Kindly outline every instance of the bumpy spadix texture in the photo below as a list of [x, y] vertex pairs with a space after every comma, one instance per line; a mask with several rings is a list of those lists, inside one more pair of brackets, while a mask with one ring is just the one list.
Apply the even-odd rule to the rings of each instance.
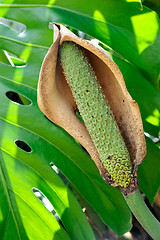
[[115, 182], [120, 186], [126, 188], [129, 184], [131, 180], [132, 174], [132, 167], [130, 157], [127, 148], [121, 135], [119, 129], [105, 97], [95, 75], [93, 70], [83, 52], [80, 46], [72, 42], [63, 42], [60, 48], [60, 52], [61, 64], [67, 81], [71, 89], [72, 93], [85, 124], [94, 143], [98, 151], [100, 159], [107, 170], [112, 177]]

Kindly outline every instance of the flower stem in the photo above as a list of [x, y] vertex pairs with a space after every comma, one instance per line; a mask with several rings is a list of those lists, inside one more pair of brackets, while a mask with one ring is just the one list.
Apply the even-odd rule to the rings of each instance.
[[148, 233], [154, 240], [160, 240], [160, 224], [158, 221], [150, 211], [144, 202], [139, 190], [133, 194], [129, 195], [130, 196], [125, 197], [125, 199], [130, 209], [139, 222]]

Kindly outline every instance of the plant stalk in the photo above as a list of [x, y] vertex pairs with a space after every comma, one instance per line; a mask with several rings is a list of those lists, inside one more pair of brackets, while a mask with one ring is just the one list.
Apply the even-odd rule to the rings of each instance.
[[149, 235], [155, 240], [160, 240], [160, 223], [154, 216], [150, 211], [146, 205], [138, 189], [134, 194], [128, 195], [130, 196], [125, 197], [125, 199], [130, 209], [136, 218]]

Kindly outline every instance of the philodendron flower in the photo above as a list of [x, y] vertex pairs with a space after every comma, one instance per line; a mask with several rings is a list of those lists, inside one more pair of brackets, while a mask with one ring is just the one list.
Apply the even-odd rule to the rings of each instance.
[[[137, 189], [137, 167], [144, 159], [146, 152], [146, 147], [141, 117], [138, 105], [131, 97], [126, 88], [124, 80], [120, 70], [105, 50], [96, 44], [96, 46], [91, 42], [78, 37], [62, 25], [54, 24], [54, 41], [45, 57], [41, 68], [38, 86], [38, 104], [40, 109], [50, 120], [63, 128], [78, 141], [87, 151], [96, 164], [104, 180], [109, 184], [113, 186], [118, 186], [125, 195], [135, 192]], [[80, 112], [84, 121], [80, 121], [75, 112]]]

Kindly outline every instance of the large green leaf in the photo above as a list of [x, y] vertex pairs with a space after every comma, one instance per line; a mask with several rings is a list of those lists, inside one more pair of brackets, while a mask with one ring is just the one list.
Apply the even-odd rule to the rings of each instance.
[[[5, 121], [1, 119], [0, 124], [1, 132], [5, 131], [1, 140], [1, 148], [2, 152], [1, 157], [1, 170], [2, 168], [1, 176], [3, 183], [5, 192], [4, 197], [7, 198], [8, 208], [2, 219], [3, 220], [1, 224], [5, 225], [6, 235], [9, 234], [10, 228], [14, 229], [14, 225], [8, 226], [7, 217], [10, 212], [12, 213], [13, 223], [17, 225], [17, 231], [22, 239], [28, 238], [29, 239], [36, 239], [36, 235], [40, 239], [53, 239], [53, 236], [58, 239], [70, 239], [56, 221], [53, 217], [33, 194], [32, 189], [33, 187], [40, 190], [50, 201], [65, 227], [71, 239], [94, 239], [93, 233], [90, 229], [87, 221], [78, 203], [71, 192], [64, 184], [62, 181], [52, 169], [49, 162], [52, 158], [53, 154], [56, 154], [53, 148], [48, 149], [47, 142], [42, 140], [40, 136], [29, 131]], [[17, 139], [26, 143], [31, 147], [32, 152], [27, 152], [17, 147], [15, 143]], [[46, 155], [41, 152], [49, 151]], [[1, 205], [2, 213], [3, 211], [3, 206]], [[11, 239], [7, 237], [3, 239]], [[26, 237], [24, 233], [24, 232], [26, 232]], [[0, 199], [4, 201], [3, 198]]]
[[[31, 162], [35, 167], [40, 168], [42, 159], [46, 162], [48, 168], [51, 161], [54, 163], [74, 185], [96, 210], [107, 224], [120, 234], [121, 234], [126, 230], [130, 228], [130, 215], [122, 196], [118, 190], [106, 185], [101, 178], [96, 167], [85, 152], [76, 144], [68, 134], [66, 134], [47, 120], [39, 110], [36, 104], [36, 92], [28, 88], [24, 87], [20, 84], [16, 84], [6, 80], [1, 80], [1, 100], [5, 106], [1, 110], [1, 116], [4, 122], [4, 125], [8, 125], [7, 130], [3, 135], [6, 139], [6, 144], [1, 146], [5, 151], [10, 152], [13, 156], [12, 149], [13, 144], [15, 150], [15, 140], [19, 139], [28, 143], [34, 151], [30, 154]], [[23, 105], [21, 106], [12, 102], [4, 95], [9, 91], [15, 91], [22, 94], [32, 101], [32, 105], [28, 106]], [[41, 155], [38, 157], [36, 162], [33, 154], [33, 153]], [[119, 216], [124, 216], [123, 220], [119, 226], [120, 221]], [[11, 144], [9, 141], [10, 136], [14, 136]], [[9, 126], [13, 132], [9, 133]], [[54, 207], [53, 201], [47, 196], [53, 205]], [[47, 194], [40, 189], [45, 195]], [[26, 157], [28, 162], [28, 154]], [[6, 128], [1, 127], [2, 130]], [[19, 130], [21, 134], [19, 137]]]
[[[113, 55], [112, 57], [119, 67], [123, 75], [128, 89], [133, 98], [138, 102], [140, 109], [144, 127], [144, 131], [150, 135], [158, 138], [159, 133], [160, 129], [160, 120], [159, 122], [160, 117], [159, 112], [160, 114], [160, 94], [135, 67], [121, 59]], [[139, 185], [140, 189], [144, 192], [152, 204], [157, 192], [160, 186], [160, 180], [159, 176], [160, 174], [159, 163], [160, 151], [155, 144], [150, 140], [146, 138], [147, 142], [147, 154], [143, 164], [140, 165], [138, 170], [139, 180]], [[150, 122], [149, 119], [154, 119]]]
[[[4, 160], [6, 165], [6, 171], [9, 176], [7, 179], [7, 185], [11, 182], [12, 187], [10, 187], [14, 193], [14, 187], [22, 199], [26, 202], [26, 200], [34, 203], [34, 196], [31, 190], [34, 186], [39, 188], [45, 196], [46, 195], [51, 202], [62, 221], [66, 229], [71, 237], [77, 239], [87, 239], [94, 238], [87, 221], [75, 199], [70, 192], [58, 178], [52, 170], [48, 161], [52, 160], [51, 155], [44, 156], [47, 148], [41, 139], [39, 135], [43, 129], [47, 121], [38, 109], [36, 102], [36, 91], [30, 87], [25, 87], [23, 83], [14, 84], [12, 78], [12, 71], [10, 71], [10, 80], [5, 78], [1, 79], [1, 96], [1, 102], [3, 102], [3, 106], [1, 109], [1, 149], [9, 154], [10, 158], [6, 155], [3, 156], [4, 159], [1, 158], [2, 164]], [[53, 216], [50, 215], [51, 220], [47, 223], [47, 213], [44, 223], [46, 222], [50, 227], [53, 232], [50, 238], [49, 237], [46, 232], [49, 229], [43, 227], [41, 217], [39, 221], [34, 219], [34, 212], [32, 211], [28, 221], [33, 218], [32, 225], [36, 224], [35, 229], [30, 226], [29, 230], [26, 230], [26, 226], [24, 223], [24, 227], [30, 239], [35, 239], [33, 233], [35, 234], [35, 230], [39, 228], [38, 237], [44, 239], [44, 236], [48, 236], [48, 240], [53, 237], [54, 230], [53, 219], [52, 221]], [[9, 92], [21, 93], [23, 96], [27, 96], [31, 103], [30, 105], [19, 105], [10, 100], [6, 95]], [[15, 144], [16, 139], [17, 140], [28, 142], [32, 149], [31, 153], [25, 153], [17, 148]], [[9, 66], [1, 64], [4, 73], [11, 69], [17, 71], [18, 71], [17, 76], [22, 77], [23, 73], [21, 68], [12, 68]], [[12, 157], [17, 167], [23, 163], [18, 176], [17, 168], [13, 168], [11, 176], [8, 172], [11, 168], [9, 160]], [[22, 218], [26, 216], [23, 212], [24, 202], [22, 207], [18, 205], [18, 209], [22, 212], [21, 217]], [[27, 183], [28, 177], [23, 180], [24, 172], [30, 176], [29, 182], [29, 186], [27, 187], [28, 181]], [[60, 230], [59, 234], [65, 237], [65, 235], [61, 233], [60, 228], [56, 227], [57, 222], [55, 225], [55, 233]], [[42, 206], [35, 210], [41, 215], [38, 210], [39, 208], [45, 216], [44, 207]], [[8, 210], [13, 212], [17, 210], [12, 206]], [[32, 71], [36, 70], [34, 68], [30, 68], [30, 76], [33, 76]], [[19, 187], [19, 182], [23, 182], [22, 187]], [[37, 128], [37, 132], [35, 135], [33, 131]], [[29, 192], [32, 197], [29, 198], [28, 193]], [[23, 190], [24, 186], [28, 191]], [[29, 64], [25, 67], [29, 69]], [[37, 172], [39, 176], [36, 180]], [[15, 180], [15, 176], [20, 179]], [[53, 156], [55, 155], [55, 151], [53, 151]], [[2, 169], [4, 170], [4, 165], [2, 165]], [[28, 78], [31, 82], [32, 78]], [[4, 215], [3, 221], [5, 221], [5, 217]], [[44, 232], [42, 236], [42, 228]], [[21, 237], [24, 238], [23, 234]]]
[[[11, 9], [4, 5], [1, 9], [1, 16], [6, 17], [21, 22], [27, 26], [27, 30], [23, 33], [19, 35], [12, 29], [5, 26], [1, 25], [1, 48], [15, 54], [25, 60], [28, 64], [23, 68], [15, 68], [2, 64], [0, 65], [1, 71], [1, 77], [4, 89], [3, 98], [4, 108], [0, 110], [2, 118], [7, 120], [9, 124], [13, 124], [19, 127], [39, 136], [47, 142], [46, 150], [51, 149], [53, 156], [49, 158], [53, 162], [64, 174], [99, 214], [106, 224], [119, 234], [121, 234], [130, 228], [130, 215], [122, 196], [118, 190], [104, 184], [95, 166], [89, 158], [75, 142], [71, 137], [45, 119], [38, 109], [36, 103], [36, 94], [35, 90], [37, 85], [38, 73], [40, 69], [40, 65], [48, 47], [52, 41], [52, 31], [49, 31], [48, 26], [49, 21], [55, 21], [65, 23], [98, 38], [126, 58], [140, 69], [147, 73], [153, 83], [158, 86], [159, 63], [158, 50], [159, 46], [155, 48], [155, 42], [156, 34], [159, 30], [159, 23], [155, 14], [149, 9], [140, 10], [140, 6], [138, 1], [133, 2], [115, 1], [106, 1], [100, 5], [97, 0], [91, 4], [81, 1], [54, 1], [55, 5], [46, 7], [45, 5], [26, 6], [22, 5], [11, 5]], [[144, 123], [145, 131], [156, 136], [159, 130], [159, 126], [154, 126], [147, 122], [147, 117], [152, 115], [155, 109], [159, 109], [159, 94], [137, 69], [123, 60], [114, 57], [124, 76], [129, 90], [133, 97], [138, 101]], [[151, 161], [157, 164], [157, 158], [159, 155], [159, 151], [154, 144], [149, 142], [149, 148], [156, 149], [152, 160], [148, 154], [146, 159], [139, 169], [140, 181], [140, 187], [147, 195], [152, 202], [159, 186], [158, 175], [158, 168], [151, 168], [150, 172], [147, 171], [148, 166], [152, 166]], [[32, 106], [18, 106], [8, 102], [5, 97], [5, 93], [10, 90], [15, 91], [22, 94], [32, 101]], [[45, 151], [41, 151], [41, 156], [48, 160]], [[153, 27], [145, 27], [147, 21], [147, 22]], [[13, 3], [21, 4], [21, 0]], [[149, 181], [150, 176], [153, 182]], [[25, 137], [24, 141], [29, 141]], [[151, 184], [155, 184], [154, 189]], [[39, 0], [38, 4], [42, 4]]]
[[160, 1], [158, 0], [144, 0], [143, 3], [144, 5], [156, 12], [157, 12], [157, 13], [160, 18]]
[[159, 163], [160, 155], [160, 151], [155, 145], [152, 141], [151, 139], [146, 138], [147, 144], [147, 155], [145, 159], [145, 160], [139, 168], [138, 172], [139, 180], [139, 185], [140, 189], [144, 192], [152, 204], [154, 202], [154, 198], [156, 194], [159, 189], [160, 185], [160, 180], [159, 175], [160, 177]]
[[[139, 72], [137, 68], [123, 60], [113, 55], [112, 56], [113, 60], [116, 62], [120, 69], [123, 75], [127, 88], [129, 91], [132, 97], [137, 101], [140, 108], [140, 110], [143, 122], [144, 127], [144, 131], [152, 135], [153, 136], [158, 137], [159, 132], [160, 128], [160, 122], [158, 121], [160, 117], [158, 114], [159, 111], [160, 113], [160, 95], [159, 91], [157, 91], [151, 83], [147, 81], [147, 79]], [[149, 118], [155, 115], [155, 121], [150, 121]], [[157, 116], [156, 117], [156, 112], [157, 112]]]
[[[42, 239], [70, 239], [69, 237], [49, 211], [44, 207], [38, 199], [34, 196], [32, 191], [32, 187], [35, 186], [41, 189], [48, 189], [49, 192], [53, 191], [49, 183], [45, 182], [39, 174], [29, 166], [16, 157], [2, 150], [0, 158], [1, 162], [0, 179], [0, 192], [1, 190], [0, 206], [1, 212], [0, 217], [1, 221], [0, 228], [1, 239]], [[66, 191], [65, 187], [61, 184], [63, 190], [59, 190], [60, 195], [62, 191]], [[61, 200], [58, 196], [58, 202], [61, 202]], [[4, 124], [0, 126], [3, 127]], [[65, 205], [64, 209], [67, 207]]]
[[[49, 122], [39, 110], [36, 101], [36, 89], [40, 67], [43, 59], [52, 40], [52, 30], [48, 30], [49, 15], [44, 13], [44, 8], [11, 8], [6, 11], [7, 17], [26, 24], [27, 28], [26, 32], [18, 34], [15, 30], [4, 25], [0, 25], [2, 35], [1, 38], [0, 47], [12, 54], [14, 54], [26, 61], [26, 66], [22, 67], [13, 67], [6, 64], [0, 63], [1, 87], [1, 101], [4, 106], [0, 109], [1, 123], [1, 137], [2, 135], [1, 147], [8, 155], [12, 156], [17, 166], [22, 164], [26, 172], [26, 162], [29, 167], [28, 173], [32, 169], [42, 177], [37, 186], [34, 176], [30, 181], [30, 187], [37, 187], [50, 201], [59, 215], [69, 235], [73, 239], [81, 239], [82, 235], [86, 239], [94, 239], [93, 235], [83, 215], [78, 206], [73, 197], [69, 197], [70, 204], [68, 205], [68, 194], [63, 195], [62, 187], [59, 188], [60, 183], [54, 185], [54, 177], [45, 170], [51, 171], [50, 164], [52, 161], [72, 183], [82, 195], [92, 206], [97, 212], [106, 224], [118, 234], [122, 234], [131, 228], [131, 214], [120, 191], [116, 188], [106, 185], [100, 176], [99, 172], [92, 160], [74, 140], [66, 133], [61, 129]], [[7, 97], [10, 93], [15, 93], [20, 94], [20, 98], [24, 96], [31, 101], [31, 105], [22, 105], [14, 103], [11, 99]], [[32, 148], [32, 152], [28, 153], [24, 152], [15, 145], [16, 140], [24, 141]], [[16, 176], [16, 169], [11, 170], [15, 173], [10, 175], [8, 179], [12, 182], [12, 189], [17, 188], [20, 196], [22, 189], [17, 187], [13, 176]], [[52, 188], [47, 188], [43, 186], [43, 181], [49, 178], [49, 182]], [[61, 200], [61, 194], [65, 201], [64, 206], [55, 197], [55, 192]], [[19, 176], [22, 175], [23, 180], [23, 171], [20, 171]], [[24, 198], [27, 199], [27, 193]], [[27, 227], [23, 224], [23, 228]], [[15, 208], [12, 208], [13, 213]], [[27, 174], [32, 175], [32, 173]]]
[[[38, 11], [43, 12], [42, 16], [46, 15], [49, 17], [49, 21], [64, 23], [78, 29], [91, 35], [108, 45], [126, 59], [138, 67], [158, 89], [159, 87], [160, 61], [159, 53], [160, 49], [160, 26], [158, 17], [155, 12], [141, 5], [139, 0], [133, 1], [116, 0], [112, 1], [108, 0], [99, 2], [98, 0], [91, 1], [91, 0], [84, 1], [78, 0], [79, 1], [67, 0], [69, 1], [61, 0], [48, 1], [44, 0], [40, 1], [35, 0], [33, 1], [24, 1], [22, 5], [20, 0], [12, 0], [11, 3], [17, 8], [25, 7], [25, 15], [27, 20], [27, 16], [29, 17], [28, 7], [33, 5], [39, 7]], [[11, 17], [15, 19], [14, 9], [11, 8], [6, 16]], [[39, 27], [43, 27], [45, 24], [42, 18], [38, 16], [37, 20], [39, 20]], [[2, 5], [2, 15], [8, 11], [7, 7], [10, 4]], [[38, 8], [34, 8], [32, 11], [36, 12]], [[19, 17], [23, 12], [19, 11]], [[8, 3], [8, 1], [4, 0], [3, 3]], [[29, 41], [33, 40], [31, 35]], [[46, 42], [47, 40], [47, 34], [46, 36]], [[35, 31], [36, 36], [37, 31]], [[35, 24], [37, 24], [36, 20]]]

